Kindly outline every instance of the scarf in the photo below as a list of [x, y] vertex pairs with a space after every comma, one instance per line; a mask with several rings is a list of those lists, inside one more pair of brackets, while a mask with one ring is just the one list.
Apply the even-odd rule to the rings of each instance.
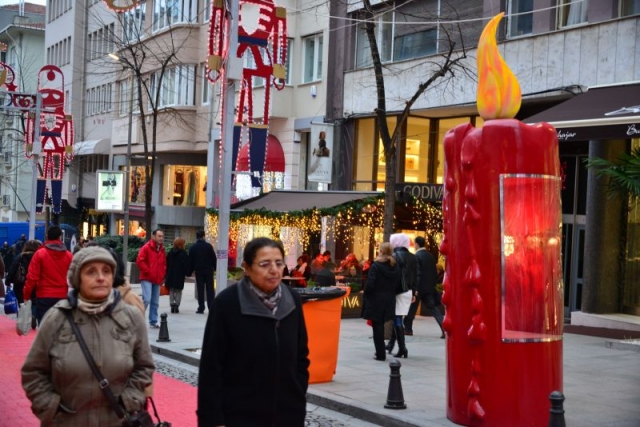
[[277, 312], [278, 304], [281, 298], [282, 293], [279, 285], [271, 294], [267, 294], [259, 289], [254, 285], [250, 281], [250, 287], [254, 292], [262, 303], [270, 310], [273, 315]]
[[78, 303], [77, 305], [79, 310], [84, 312], [90, 315], [94, 315], [102, 313], [106, 311], [113, 303], [115, 298], [113, 290], [106, 299], [102, 301], [96, 302], [91, 301], [84, 299], [78, 292]]

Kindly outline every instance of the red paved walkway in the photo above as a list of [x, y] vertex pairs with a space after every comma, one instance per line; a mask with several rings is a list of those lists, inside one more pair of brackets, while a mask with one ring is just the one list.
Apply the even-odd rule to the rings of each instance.
[[[15, 320], [0, 315], [0, 391], [3, 397], [4, 404], [0, 418], [0, 427], [11, 427], [15, 426], [28, 427], [38, 427], [39, 423], [36, 417], [31, 413], [30, 404], [21, 386], [20, 370], [35, 335], [33, 332], [25, 337], [18, 336], [15, 331]], [[173, 427], [192, 427], [197, 425], [195, 412], [197, 389], [192, 386], [159, 374], [154, 374], [154, 400], [162, 418], [172, 422]]]

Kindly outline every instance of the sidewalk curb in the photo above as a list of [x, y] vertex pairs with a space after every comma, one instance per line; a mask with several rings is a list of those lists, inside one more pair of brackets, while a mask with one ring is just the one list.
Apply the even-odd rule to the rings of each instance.
[[160, 347], [150, 342], [152, 353], [160, 355], [174, 360], [179, 362], [188, 364], [195, 367], [199, 367], [200, 359], [189, 352], [185, 351], [178, 350], [178, 351]]
[[321, 391], [313, 391], [307, 390], [307, 402], [320, 406], [324, 408], [348, 415], [363, 421], [374, 424], [387, 427], [420, 427], [419, 425], [400, 420], [390, 415], [378, 413], [372, 410], [363, 407], [345, 403], [336, 399]]

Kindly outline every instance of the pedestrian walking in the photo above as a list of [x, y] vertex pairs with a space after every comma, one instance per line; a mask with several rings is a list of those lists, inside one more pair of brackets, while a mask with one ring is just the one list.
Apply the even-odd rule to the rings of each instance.
[[410, 239], [406, 234], [400, 233], [395, 233], [390, 236], [390, 243], [393, 249], [393, 253], [401, 272], [401, 292], [396, 295], [396, 309], [391, 339], [387, 347], [388, 352], [392, 353], [396, 338], [399, 346], [398, 353], [393, 356], [397, 357], [408, 357], [408, 351], [406, 346], [403, 319], [408, 313], [412, 302], [415, 300], [415, 296], [417, 280], [417, 260], [414, 254], [409, 251]]
[[166, 256], [163, 243], [164, 233], [161, 229], [154, 229], [152, 233], [151, 239], [143, 245], [139, 252], [135, 263], [139, 267], [142, 292], [142, 296], [145, 308], [149, 312], [148, 316], [150, 327], [155, 328], [159, 328], [158, 319], [158, 312], [160, 291], [160, 287], [164, 282], [166, 271]]
[[21, 371], [23, 388], [32, 404], [31, 410], [40, 420], [42, 425], [79, 426], [123, 426], [122, 422], [104, 391], [104, 387], [91, 370], [72, 325], [75, 324], [100, 372], [108, 381], [107, 386], [127, 413], [143, 409], [146, 401], [144, 390], [151, 383], [154, 370], [154, 365], [143, 316], [138, 309], [123, 302], [119, 294], [112, 287], [116, 263], [109, 251], [99, 247], [88, 247], [79, 251], [73, 258], [67, 278], [73, 289], [68, 296], [48, 312], [32, 345]]
[[399, 286], [401, 273], [395, 259], [392, 255], [392, 249], [390, 243], [384, 242], [379, 245], [378, 255], [371, 264], [364, 289], [363, 317], [371, 322], [375, 350], [374, 359], [380, 361], [386, 360], [384, 337], [384, 326], [385, 322], [393, 320], [396, 312], [396, 293]]
[[445, 338], [444, 331], [442, 327], [443, 316], [437, 307], [439, 305], [436, 285], [438, 282], [438, 272], [435, 260], [432, 254], [426, 250], [426, 242], [423, 237], [419, 236], [414, 240], [417, 248], [415, 255], [418, 263], [417, 275], [416, 300], [412, 303], [409, 314], [404, 318], [405, 334], [413, 334], [413, 321], [417, 312], [417, 308], [419, 303], [428, 310], [438, 324], [442, 332], [440, 338]]
[[299, 294], [281, 282], [285, 255], [282, 243], [262, 237], [251, 241], [245, 246], [242, 265], [246, 273], [238, 284], [232, 285], [221, 292], [215, 300], [205, 328], [199, 376], [198, 397], [198, 427], [223, 426], [230, 427], [245, 426], [304, 427], [306, 410], [306, 394], [309, 376], [308, 369], [309, 365], [306, 329]]
[[62, 230], [58, 225], [52, 225], [47, 231], [47, 239], [42, 247], [37, 250], [32, 257], [28, 268], [24, 290], [24, 301], [30, 300], [33, 292], [37, 293], [36, 308], [36, 318], [39, 325], [46, 312], [60, 300], [66, 299], [69, 288], [67, 282], [67, 273], [73, 256], [62, 242]]
[[189, 249], [189, 258], [191, 265], [191, 271], [195, 273], [196, 285], [198, 301], [198, 308], [196, 313], [203, 314], [205, 309], [205, 294], [206, 296], [207, 307], [210, 312], [215, 296], [213, 285], [214, 273], [217, 267], [217, 260], [215, 252], [212, 245], [205, 240], [205, 233], [202, 229], [196, 232], [196, 240]]
[[169, 288], [170, 292], [169, 296], [170, 300], [171, 313], [178, 313], [185, 281], [185, 277], [192, 275], [189, 256], [185, 250], [185, 239], [179, 237], [174, 240], [173, 245], [167, 256], [167, 271], [165, 281], [165, 285]]
[[[22, 253], [15, 258], [13, 264], [8, 268], [7, 272], [6, 285], [13, 288], [19, 304], [24, 303], [24, 288], [29, 267], [32, 258], [34, 254], [43, 244], [38, 240], [28, 240], [24, 245]], [[35, 301], [35, 292], [32, 291], [31, 299], [32, 301], [32, 308]]]

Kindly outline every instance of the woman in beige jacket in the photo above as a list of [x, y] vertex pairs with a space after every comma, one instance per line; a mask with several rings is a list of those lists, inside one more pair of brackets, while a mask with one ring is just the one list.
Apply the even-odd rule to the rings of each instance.
[[73, 288], [68, 298], [57, 303], [45, 316], [22, 368], [22, 385], [32, 404], [32, 411], [40, 420], [42, 426], [121, 426], [122, 422], [101, 389], [87, 362], [64, 311], [70, 311], [86, 342], [90, 352], [103, 375], [109, 382], [111, 390], [127, 412], [142, 410], [146, 400], [144, 390], [152, 381], [154, 366], [143, 316], [139, 310], [123, 302], [120, 293], [114, 291], [112, 285], [116, 264], [111, 254], [103, 248], [91, 247], [80, 250], [74, 257], [68, 271], [67, 280]]

